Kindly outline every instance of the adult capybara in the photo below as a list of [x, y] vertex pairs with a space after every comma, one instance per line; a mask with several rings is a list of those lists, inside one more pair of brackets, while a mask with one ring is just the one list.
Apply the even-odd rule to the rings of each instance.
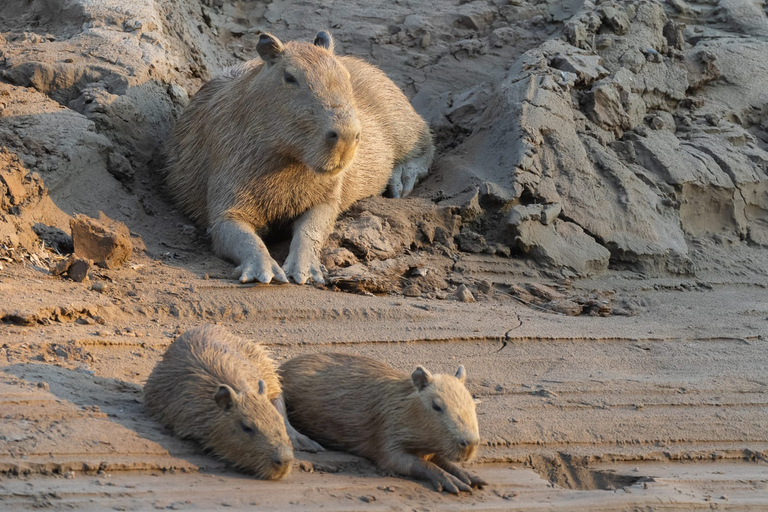
[[370, 459], [383, 469], [430, 481], [437, 491], [444, 490], [453, 493], [471, 490], [471, 486], [481, 486], [486, 483], [480, 478], [462, 469], [453, 462], [470, 460], [476, 453], [479, 437], [474, 401], [464, 385], [467, 373], [461, 365], [455, 375], [434, 375], [419, 365], [410, 377], [374, 359], [345, 354], [329, 353], [303, 355], [285, 362], [279, 369], [289, 419], [298, 430], [326, 447], [348, 451]]
[[274, 363], [262, 345], [237, 338], [221, 327], [207, 326], [185, 332], [171, 344], [150, 375], [144, 388], [145, 406], [149, 413], [181, 437], [195, 440], [215, 454], [264, 479], [280, 479], [290, 472], [293, 456], [290, 439], [286, 432], [286, 421], [276, 407], [276, 402], [282, 403], [281, 388]]
[[[377, 68], [353, 57], [335, 57], [333, 41], [329, 33], [319, 32], [313, 44], [302, 42], [282, 43], [271, 34], [262, 33], [256, 48], [261, 58], [233, 68], [203, 86], [177, 122], [167, 148], [168, 165], [166, 182], [178, 205], [198, 223], [209, 228], [215, 253], [236, 262], [240, 282], [294, 279], [296, 283], [324, 282], [318, 255], [339, 213], [357, 200], [382, 193], [391, 178], [394, 196], [409, 194], [416, 178], [426, 174], [434, 152], [429, 128], [397, 86]], [[293, 239], [282, 269], [270, 255], [259, 234], [282, 221], [293, 221]]]

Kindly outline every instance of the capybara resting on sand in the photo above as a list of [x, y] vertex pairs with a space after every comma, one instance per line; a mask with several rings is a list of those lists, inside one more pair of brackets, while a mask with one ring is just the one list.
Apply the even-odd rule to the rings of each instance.
[[[395, 197], [409, 194], [417, 178], [426, 175], [434, 152], [429, 128], [398, 87], [377, 68], [353, 57], [335, 56], [333, 41], [329, 33], [320, 31], [314, 41], [282, 43], [271, 34], [262, 33], [256, 48], [262, 59], [250, 61], [229, 70], [203, 86], [180, 117], [167, 146], [168, 165], [166, 182], [178, 205], [199, 224], [209, 229], [214, 252], [235, 262], [240, 282], [305, 281], [325, 282], [318, 255], [340, 213], [357, 200], [381, 193], [389, 183]], [[288, 256], [281, 268], [270, 255], [260, 236], [271, 226], [293, 221], [293, 236]]]
[[462, 365], [454, 375], [432, 374], [420, 366], [409, 376], [373, 359], [345, 354], [329, 353], [303, 355], [285, 362], [279, 369], [289, 419], [297, 430], [328, 448], [348, 451], [370, 459], [383, 469], [429, 481], [436, 489], [450, 492], [471, 491], [471, 487], [485, 485], [483, 480], [459, 467], [455, 462], [467, 461], [474, 457], [480, 440], [474, 401], [464, 385], [466, 373]]

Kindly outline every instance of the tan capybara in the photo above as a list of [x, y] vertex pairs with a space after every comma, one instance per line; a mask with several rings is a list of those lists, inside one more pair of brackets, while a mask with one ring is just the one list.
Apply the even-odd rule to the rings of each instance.
[[[179, 207], [210, 232], [215, 253], [236, 263], [240, 282], [292, 279], [301, 285], [310, 279], [321, 284], [324, 280], [318, 254], [332, 229], [337, 215], [359, 199], [380, 194], [389, 183], [395, 197], [408, 195], [417, 179], [427, 174], [434, 152], [430, 131], [399, 88], [378, 68], [352, 57], [335, 56], [333, 40], [327, 32], [319, 32], [313, 42], [281, 42], [271, 34], [262, 33], [256, 48], [261, 58], [230, 69], [201, 88], [177, 122], [166, 148], [168, 163], [166, 182]], [[270, 255], [260, 236], [271, 226], [293, 221], [293, 236], [288, 256], [281, 268]]]
[[278, 408], [282, 406], [281, 388], [275, 365], [261, 344], [240, 339], [221, 327], [207, 326], [185, 332], [172, 343], [150, 375], [144, 388], [145, 406], [149, 413], [181, 437], [197, 441], [205, 448], [242, 469], [264, 479], [280, 479], [290, 472], [293, 459], [291, 441], [286, 431], [286, 423]]
[[455, 462], [468, 461], [474, 457], [480, 440], [474, 400], [465, 387], [466, 371], [461, 365], [455, 376], [431, 373], [420, 366], [409, 376], [373, 359], [348, 354], [329, 353], [303, 355], [285, 362], [279, 369], [289, 419], [296, 428], [325, 447], [348, 451], [372, 460], [383, 469], [429, 481], [437, 491], [444, 490], [448, 492], [471, 491], [471, 487], [486, 485], [483, 480], [459, 467]]

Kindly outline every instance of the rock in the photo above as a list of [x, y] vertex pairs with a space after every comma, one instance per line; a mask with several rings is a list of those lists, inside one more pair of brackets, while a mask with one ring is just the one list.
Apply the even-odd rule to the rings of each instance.
[[510, 285], [510, 294], [514, 295], [523, 301], [527, 303], [531, 303], [534, 299], [534, 295], [525, 289], [517, 285]]
[[480, 253], [484, 251], [487, 246], [486, 241], [484, 236], [474, 231], [464, 228], [455, 238], [460, 250], [465, 252], [476, 253]]
[[534, 295], [539, 297], [548, 301], [556, 301], [561, 300], [566, 298], [566, 295], [557, 291], [551, 287], [540, 283], [529, 283], [527, 286], [529, 291]]
[[582, 314], [583, 309], [582, 305], [567, 299], [561, 299], [541, 304], [541, 306], [550, 310], [570, 316], [578, 316]]
[[127, 158], [121, 154], [116, 152], [111, 152], [108, 157], [107, 162], [107, 169], [118, 181], [125, 182], [133, 181], [135, 172]]
[[393, 244], [393, 239], [388, 235], [389, 225], [386, 220], [367, 212], [363, 212], [359, 218], [351, 221], [345, 226], [340, 234], [343, 243], [352, 249], [354, 253], [367, 260], [376, 259], [386, 259], [396, 256], [398, 247]]
[[300, 460], [299, 462], [299, 466], [301, 470], [305, 472], [312, 473], [314, 472], [314, 467], [312, 463], [312, 462], [305, 460]]
[[93, 261], [96, 265], [106, 268], [117, 268], [130, 259], [132, 248], [129, 230], [124, 224], [111, 220], [100, 211], [98, 220], [80, 214], [75, 216], [70, 223], [75, 251], [76, 255]]
[[542, 224], [548, 225], [552, 223], [560, 214], [562, 210], [562, 206], [558, 203], [547, 205], [542, 209], [541, 215], [541, 219]]
[[321, 256], [322, 263], [328, 268], [343, 267], [347, 267], [355, 264], [359, 262], [352, 252], [345, 248], [341, 247], [335, 248], [323, 252]]
[[92, 260], [75, 256], [75, 257], [68, 269], [67, 274], [70, 279], [77, 282], [82, 282], [88, 278], [88, 272], [93, 264]]
[[462, 208], [461, 213], [461, 217], [463, 222], [470, 222], [472, 221], [484, 213], [484, 211], [481, 207], [479, 203], [479, 194], [478, 190], [476, 190]]
[[555, 69], [576, 74], [576, 83], [585, 85], [589, 85], [602, 78], [609, 75], [611, 73], [601, 66], [601, 57], [598, 55], [589, 55], [576, 53], [570, 54], [560, 54], [554, 57], [552, 61], [552, 65]]
[[493, 291], [493, 285], [490, 281], [486, 280], [483, 280], [478, 283], [478, 290], [486, 294], [491, 294]]
[[513, 192], [493, 182], [485, 182], [480, 186], [479, 191], [482, 197], [502, 205], [507, 203], [517, 197]]
[[462, 302], [468, 303], [469, 302], [475, 302], [475, 299], [473, 295], [466, 285], [462, 284], [458, 288], [455, 293], [456, 298]]
[[109, 285], [106, 283], [102, 281], [97, 281], [92, 284], [91, 287], [92, 290], [100, 293], [104, 293], [109, 290]]
[[515, 228], [515, 240], [518, 248], [543, 264], [558, 268], [567, 268], [581, 275], [586, 275], [607, 269], [611, 253], [606, 248], [599, 244], [580, 227], [573, 223], [557, 219], [551, 224], [545, 225], [537, 221], [526, 221]]
[[67, 258], [59, 261], [52, 267], [50, 271], [52, 275], [57, 276], [65, 273], [70, 267], [75, 260], [75, 254], [70, 254]]
[[47, 382], [41, 381], [40, 381], [37, 383], [37, 387], [45, 391], [49, 391], [50, 390], [50, 386]]
[[536, 220], [540, 220], [545, 205], [538, 204], [531, 204], [529, 205], [517, 205], [510, 209], [506, 219], [507, 225], [516, 227], [525, 221]]
[[403, 288], [403, 295], [407, 296], [408, 297], [420, 297], [422, 293], [422, 292], [418, 285], [412, 284]]

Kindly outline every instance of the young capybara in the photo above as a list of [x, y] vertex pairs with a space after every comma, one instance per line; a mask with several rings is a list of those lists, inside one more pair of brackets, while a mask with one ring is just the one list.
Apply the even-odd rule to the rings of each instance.
[[[377, 68], [356, 58], [335, 56], [333, 40], [327, 32], [319, 32], [313, 42], [281, 42], [271, 34], [262, 33], [256, 48], [261, 58], [230, 69], [201, 88], [177, 122], [166, 148], [168, 163], [166, 182], [178, 205], [199, 224], [208, 228], [215, 253], [236, 262], [239, 281], [287, 281], [289, 277], [301, 285], [310, 279], [321, 284], [324, 280], [318, 254], [332, 229], [337, 215], [359, 199], [380, 194], [389, 183], [395, 197], [408, 195], [417, 179], [427, 174], [434, 152], [430, 131], [399, 88]], [[293, 236], [289, 252], [282, 268], [271, 257], [259, 234], [284, 221], [293, 221]]]
[[374, 359], [345, 354], [329, 353], [303, 355], [285, 362], [279, 369], [290, 422], [300, 431], [327, 448], [345, 450], [370, 459], [383, 469], [429, 481], [437, 491], [444, 490], [448, 492], [471, 491], [471, 487], [486, 485], [483, 480], [459, 467], [455, 462], [467, 461], [474, 457], [480, 439], [474, 401], [465, 386], [466, 371], [461, 365], [455, 376], [431, 373], [419, 365], [410, 376]]
[[276, 407], [282, 404], [281, 388], [275, 365], [262, 345], [237, 338], [221, 327], [206, 326], [185, 332], [172, 343], [150, 375], [144, 388], [145, 406], [149, 413], [181, 437], [195, 440], [208, 450], [263, 479], [280, 479], [290, 472], [293, 456], [290, 439], [286, 432], [286, 421]]

